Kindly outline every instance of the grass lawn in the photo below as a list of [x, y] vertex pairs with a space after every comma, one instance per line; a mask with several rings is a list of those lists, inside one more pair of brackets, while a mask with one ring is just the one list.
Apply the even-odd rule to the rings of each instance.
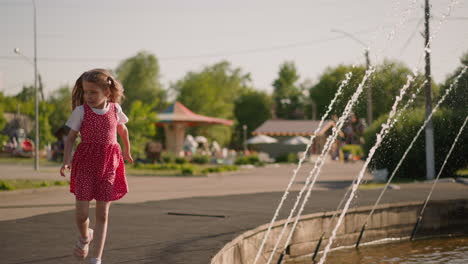
[[[359, 185], [359, 189], [362, 190], [375, 189], [384, 188], [386, 184], [386, 182], [375, 182], [369, 181], [368, 183], [364, 183]], [[417, 182], [415, 180], [409, 179], [394, 179], [390, 184], [398, 185], [399, 184], [404, 184]]]
[[2, 179], [4, 180], [0, 180], [0, 191], [5, 191], [23, 189], [39, 188], [43, 187], [60, 186], [65, 186], [69, 185], [69, 181], [65, 181], [43, 180], [38, 180], [16, 179]]
[[126, 173], [130, 176], [185, 176], [183, 177], [192, 176], [206, 176], [202, 174], [187, 175], [183, 175], [180, 170], [159, 170], [135, 168], [130, 165], [129, 167], [127, 164], [126, 169]]
[[145, 164], [127, 165], [126, 170], [128, 175], [139, 176], [161, 176], [200, 177], [205, 176], [209, 173], [219, 173], [229, 171], [235, 171], [240, 169], [236, 166], [205, 164], [187, 164], [164, 163], [162, 164]]
[[[239, 170], [237, 166], [231, 166], [207, 164], [180, 164], [170, 163], [164, 164], [138, 164], [134, 165], [130, 164], [126, 164], [126, 171], [129, 176], [157, 176], [188, 177], [186, 176], [197, 177], [205, 176], [209, 173], [216, 173]], [[4, 164], [32, 166], [34, 162], [34, 158], [8, 157], [0, 157], [0, 165]], [[58, 162], [49, 161], [46, 159], [39, 159], [39, 165], [43, 167], [42, 170], [53, 170], [57, 169], [51, 167], [58, 167], [62, 164]], [[28, 188], [35, 188], [33, 186]], [[48, 167], [50, 168], [43, 168]]]
[[[34, 163], [34, 158], [30, 158], [12, 157], [1, 157], [0, 160], [0, 164], [4, 164], [23, 165], [33, 165]], [[49, 161], [46, 159], [42, 159], [42, 157], [39, 161], [39, 165], [44, 165], [48, 166], [52, 165], [56, 165], [58, 166], [62, 164], [58, 162]]]
[[455, 173], [457, 175], [455, 176], [461, 177], [468, 178], [468, 167], [467, 169], [459, 170]]

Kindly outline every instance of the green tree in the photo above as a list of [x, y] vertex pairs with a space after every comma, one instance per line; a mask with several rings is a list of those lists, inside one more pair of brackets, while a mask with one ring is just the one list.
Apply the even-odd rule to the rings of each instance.
[[[380, 169], [387, 168], [391, 174], [394, 170], [411, 142], [425, 120], [425, 111], [424, 107], [419, 107], [408, 111], [406, 111], [391, 130], [381, 145], [377, 150], [369, 166], [372, 169]], [[464, 120], [465, 116], [462, 116], [450, 109], [439, 109], [432, 117], [434, 128], [435, 156], [435, 164], [436, 170], [440, 169]], [[399, 170], [395, 175], [396, 178], [415, 179], [424, 179], [426, 174], [425, 159], [425, 147], [424, 132], [416, 140], [412, 148], [408, 153]], [[468, 151], [468, 133], [462, 133], [442, 173], [442, 177], [453, 177], [455, 172], [468, 166], [468, 159], [466, 154]], [[365, 143], [363, 147], [367, 155], [369, 151], [376, 141], [376, 135], [381, 129], [381, 125], [386, 122], [388, 115], [384, 114], [364, 132]]]
[[234, 110], [234, 114], [236, 119], [236, 123], [233, 138], [233, 145], [237, 148], [241, 148], [243, 143], [243, 125], [246, 125], [247, 129], [247, 137], [257, 128], [263, 123], [267, 120], [271, 118], [271, 112], [273, 103], [271, 96], [264, 92], [263, 92], [250, 89], [238, 97], [235, 103]]
[[[459, 78], [457, 88], [449, 93], [443, 105], [446, 108], [451, 109], [455, 111], [460, 113], [460, 115], [465, 116], [467, 115], [468, 107], [468, 70]], [[462, 70], [462, 66], [455, 69], [453, 73], [449, 75], [445, 81], [441, 86], [441, 94], [445, 94], [445, 92], [451, 85], [456, 77], [460, 74]], [[462, 56], [461, 61], [462, 65], [468, 66], [468, 52]]]
[[34, 90], [34, 86], [23, 86], [22, 90], [14, 96], [10, 96], [5, 98], [5, 112], [15, 112], [19, 111], [21, 114], [25, 114], [30, 116], [34, 118], [35, 113]]
[[[116, 71], [118, 78], [122, 83], [125, 90], [126, 101], [124, 101], [123, 106], [125, 108], [130, 106], [134, 101], [138, 100], [145, 104], [151, 104], [155, 99], [161, 104], [165, 102], [166, 92], [162, 87], [160, 80], [160, 68], [156, 56], [147, 52], [139, 52], [138, 54], [121, 62]], [[161, 105], [156, 106], [156, 110], [160, 110], [165, 106]]]
[[16, 93], [15, 97], [17, 100], [25, 102], [25, 101], [34, 100], [34, 91], [35, 93], [34, 86], [32, 85], [28, 86], [23, 86], [22, 90], [17, 94]]
[[283, 119], [304, 119], [304, 106], [302, 103], [302, 93], [300, 89], [296, 84], [299, 79], [295, 64], [292, 62], [286, 62], [281, 65], [278, 73], [278, 77], [272, 84], [274, 88], [273, 96], [275, 105], [275, 111], [276, 117]]
[[129, 119], [129, 121], [126, 125], [128, 129], [131, 146], [132, 153], [137, 157], [144, 157], [144, 149], [145, 145], [148, 141], [153, 140], [156, 134], [156, 130], [155, 123], [157, 120], [156, 114], [153, 110], [157, 104], [156, 100], [149, 104], [145, 104], [139, 100], [135, 100], [131, 104], [127, 115]]
[[[343, 88], [342, 94], [338, 99], [335, 106], [332, 110], [331, 115], [341, 116], [347, 103], [362, 81], [365, 71], [365, 66], [354, 67], [347, 65], [340, 65], [334, 68], [327, 68], [325, 72], [320, 76], [319, 82], [310, 88], [310, 98], [317, 103], [318, 116], [322, 116], [326, 111], [338, 88], [348, 72], [352, 72], [352, 77], [348, 85]], [[411, 70], [401, 63], [393, 61], [384, 61], [383, 64], [376, 66], [376, 70], [367, 82], [365, 87], [371, 86], [372, 90], [373, 112], [374, 119], [378, 119], [382, 115], [390, 111], [396, 96], [407, 81], [407, 76], [411, 74]], [[352, 110], [358, 118], [366, 118], [367, 114], [367, 93], [368, 89], [365, 88]], [[416, 80], [410, 85], [409, 91], [415, 91], [417, 87], [422, 84], [422, 76], [418, 76]], [[418, 97], [425, 96], [421, 91]], [[423, 100], [419, 98], [418, 102]]]
[[4, 92], [0, 92], [0, 147], [3, 147], [6, 143], [8, 139], [8, 136], [1, 133], [1, 132], [4, 128], [6, 124], [6, 120], [4, 116], [5, 109], [4, 105], [5, 97], [3, 93]]
[[[39, 144], [41, 149], [46, 145], [55, 141], [55, 138], [52, 133], [52, 129], [50, 124], [49, 122], [49, 118], [51, 114], [54, 110], [54, 106], [44, 101], [39, 103], [38, 107], [39, 113], [40, 113], [38, 118], [39, 122]], [[33, 129], [30, 134], [29, 137], [33, 139], [35, 138], [35, 129]]]
[[[222, 62], [206, 67], [200, 72], [188, 72], [183, 79], [179, 80], [170, 87], [177, 93], [177, 100], [193, 111], [199, 114], [229, 119], [233, 119], [234, 102], [238, 96], [249, 87], [250, 78], [249, 74], [244, 74], [240, 68], [232, 68], [229, 62], [223, 61]], [[207, 127], [196, 127], [188, 132], [206, 136], [217, 141], [222, 145], [228, 143], [231, 138], [232, 128], [223, 126], [211, 126]]]
[[355, 67], [344, 65], [340, 65], [334, 68], [330, 67], [326, 69], [319, 79], [319, 82], [310, 88], [309, 93], [312, 100], [316, 103], [317, 109], [317, 118], [319, 118], [325, 114], [331, 101], [334, 97], [342, 81], [345, 80], [345, 75], [349, 72], [353, 73], [348, 85], [343, 88], [341, 96], [337, 100], [330, 114], [340, 116], [344, 109], [347, 102], [357, 87], [363, 76], [365, 69], [364, 67]]
[[[396, 97], [407, 81], [407, 76], [412, 74], [411, 70], [401, 62], [385, 60], [382, 64], [377, 66], [377, 69], [372, 78], [370, 79], [369, 84], [372, 88], [373, 115], [376, 119], [390, 111]], [[407, 94], [415, 91], [418, 87], [422, 85], [424, 76], [420, 75], [417, 76], [415, 81], [413, 81], [408, 89]], [[424, 104], [424, 88], [422, 87], [415, 102], [412, 106], [413, 108], [425, 105]], [[359, 116], [364, 117], [366, 116], [367, 100], [362, 100]], [[433, 90], [436, 91], [433, 96], [434, 98], [439, 88], [433, 83]], [[367, 94], [364, 94], [363, 98], [367, 98]], [[367, 88], [364, 92], [367, 93]]]
[[66, 85], [59, 88], [53, 92], [51, 96], [49, 96], [48, 103], [54, 106], [53, 111], [50, 113], [49, 120], [52, 132], [56, 131], [63, 126], [64, 126], [71, 114], [71, 88], [67, 85]]
[[0, 130], [1, 132], [6, 124], [6, 120], [4, 116], [5, 108], [4, 104], [5, 100], [5, 96], [4, 96], [3, 92], [0, 92]]
[[[22, 91], [15, 96], [18, 100], [25, 101], [27, 101], [31, 99], [34, 100], [35, 94], [34, 84], [27, 86], [23, 86], [23, 87]], [[38, 78], [38, 97], [39, 101], [44, 101], [44, 86], [43, 84], [41, 75], [39, 73]]]

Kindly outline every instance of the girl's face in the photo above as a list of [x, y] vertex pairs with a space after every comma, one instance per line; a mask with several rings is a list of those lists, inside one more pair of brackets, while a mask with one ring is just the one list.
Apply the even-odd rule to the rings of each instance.
[[94, 83], [85, 81], [83, 83], [84, 96], [84, 100], [90, 107], [97, 108], [101, 109], [105, 107], [106, 99], [109, 97], [110, 93], [109, 89], [104, 90], [101, 87]]

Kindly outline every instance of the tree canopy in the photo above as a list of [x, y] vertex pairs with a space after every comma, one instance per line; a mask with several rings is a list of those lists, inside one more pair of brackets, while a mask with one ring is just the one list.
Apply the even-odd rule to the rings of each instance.
[[[353, 111], [358, 118], [366, 118], [367, 114], [367, 87], [371, 86], [372, 92], [373, 114], [375, 120], [382, 115], [389, 112], [397, 95], [399, 94], [399, 90], [404, 86], [407, 81], [407, 76], [411, 74], [411, 70], [402, 63], [395, 61], [390, 61], [386, 60], [383, 64], [376, 66], [376, 70], [369, 80], [365, 83], [364, 90], [355, 106], [354, 105]], [[340, 65], [333, 68], [327, 68], [324, 73], [320, 76], [319, 82], [310, 88], [310, 97], [317, 105], [317, 110], [320, 117], [325, 113], [339, 86], [345, 78], [346, 73], [351, 72], [352, 77], [348, 85], [343, 88], [343, 92], [332, 111], [330, 115], [336, 115], [340, 116], [344, 109], [346, 104], [361, 82], [365, 72], [365, 66], [354, 67], [349, 65]], [[418, 76], [416, 80], [411, 85], [409, 90], [414, 91], [416, 87], [422, 85], [422, 76]], [[422, 91], [418, 97], [424, 96]], [[435, 84], [433, 89], [437, 90]]]
[[64, 126], [71, 114], [71, 87], [66, 85], [61, 87], [54, 91], [47, 101], [50, 104], [54, 106], [54, 110], [50, 113], [49, 120], [52, 131], [56, 131], [63, 126]]
[[236, 123], [234, 135], [233, 140], [236, 146], [241, 148], [243, 140], [243, 125], [245, 125], [248, 138], [251, 132], [257, 128], [267, 120], [271, 118], [272, 105], [273, 105], [271, 96], [270, 96], [265, 92], [258, 91], [250, 89], [238, 97], [234, 104], [234, 114], [237, 122]]
[[139, 52], [138, 54], [125, 60], [117, 67], [116, 71], [118, 79], [120, 80], [125, 90], [126, 99], [123, 104], [124, 107], [129, 107], [134, 101], [139, 100], [145, 104], [151, 104], [156, 98], [160, 103], [160, 105], [156, 106], [156, 110], [160, 110], [165, 106], [161, 105], [165, 102], [166, 96], [166, 92], [163, 88], [160, 82], [160, 69], [158, 61], [155, 55], [145, 52]]
[[[443, 105], [445, 107], [461, 113], [462, 115], [466, 116], [468, 109], [468, 70], [459, 78], [457, 86], [452, 89], [454, 89], [447, 97]], [[462, 70], [462, 66], [455, 69], [453, 73], [449, 75], [441, 86], [441, 94], [444, 94], [447, 89], [449, 89], [456, 77], [460, 74]], [[468, 66], [468, 52], [466, 52], [460, 60], [462, 65]]]
[[[206, 67], [199, 72], [189, 72], [180, 80], [173, 84], [171, 88], [177, 93], [177, 100], [196, 113], [220, 118], [233, 119], [234, 103], [238, 96], [248, 89], [250, 82], [250, 74], [244, 74], [240, 68], [233, 68], [229, 62], [223, 61]], [[222, 144], [228, 143], [231, 138], [231, 128], [223, 126], [212, 126], [208, 127], [203, 127], [195, 128], [193, 132], [213, 138]]]
[[304, 116], [304, 106], [301, 99], [302, 95], [301, 91], [296, 84], [299, 78], [295, 64], [292, 62], [286, 62], [282, 64], [281, 63], [277, 79], [274, 80], [273, 85], [274, 89], [273, 93], [273, 97], [275, 105], [275, 114], [277, 118], [286, 119], [302, 119]]

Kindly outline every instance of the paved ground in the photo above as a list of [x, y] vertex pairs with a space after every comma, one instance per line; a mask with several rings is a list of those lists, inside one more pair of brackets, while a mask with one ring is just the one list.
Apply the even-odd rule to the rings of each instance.
[[[272, 167], [243, 171], [236, 173], [190, 178], [144, 177], [128, 176], [131, 192], [126, 197], [111, 206], [109, 232], [104, 255], [105, 264], [122, 263], [165, 263], [169, 264], [184, 263], [209, 263], [211, 256], [215, 254], [227, 243], [243, 232], [270, 221], [295, 166], [283, 165], [279, 167]], [[0, 193], [0, 235], [0, 263], [10, 264], [17, 263], [77, 263], [69, 256], [76, 236], [73, 218], [73, 196], [68, 193], [67, 186], [54, 188]], [[348, 164], [330, 162], [326, 165], [304, 213], [309, 213], [335, 209], [345, 190], [342, 188], [349, 184], [360, 169], [360, 163]], [[430, 183], [401, 185], [401, 190], [389, 190], [384, 198], [382, 203], [406, 201], [422, 201], [429, 191]], [[440, 183], [435, 190], [434, 199], [449, 199], [468, 198], [468, 185], [453, 183]], [[19, 177], [34, 176], [30, 168], [0, 165], [0, 178], [12, 177], [6, 174], [14, 173]], [[380, 190], [366, 190], [359, 192], [353, 206], [373, 204]], [[299, 176], [293, 186], [293, 190], [298, 190], [311, 166], [307, 165]], [[57, 168], [43, 168], [47, 172], [34, 177], [54, 177]], [[298, 192], [291, 192], [284, 208], [290, 208]], [[288, 209], [282, 211], [280, 218], [285, 218]], [[198, 214], [207, 216], [188, 216], [180, 214]]]

